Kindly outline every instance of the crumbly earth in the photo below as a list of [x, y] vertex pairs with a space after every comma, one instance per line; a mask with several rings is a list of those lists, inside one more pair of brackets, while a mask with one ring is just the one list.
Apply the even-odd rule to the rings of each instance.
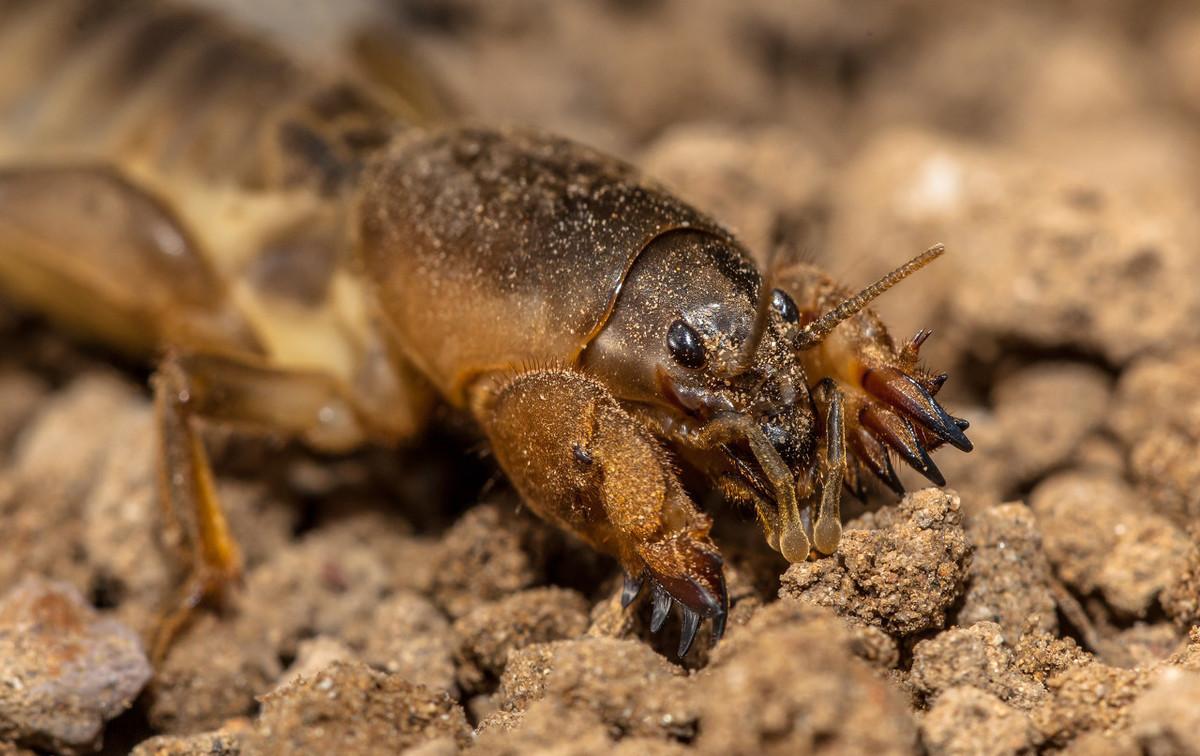
[[129, 628], [113, 618], [100, 616], [71, 585], [28, 575], [0, 601], [0, 659], [4, 659], [3, 685], [0, 689], [0, 738], [9, 741], [23, 741], [60, 751], [88, 750], [99, 738], [106, 721], [126, 710], [151, 678], [152, 670], [139, 638]]
[[[170, 755], [290, 753], [525, 754], [851, 753], [910, 754], [1200, 754], [1200, 204], [1200, 7], [1178, 0], [839, 3], [699, 0], [556, 2], [552, 0], [358, 0], [351, 15], [430, 72], [476, 121], [535, 124], [623, 154], [732, 227], [768, 269], [797, 255], [815, 260], [849, 286], [863, 284], [939, 240], [950, 253], [877, 303], [897, 336], [935, 329], [921, 356], [951, 376], [941, 398], [970, 423], [975, 452], [935, 454], [950, 486], [938, 491], [907, 470], [905, 498], [875, 491], [862, 506], [847, 500], [846, 532], [838, 554], [791, 567], [767, 548], [750, 517], [711, 502], [733, 601], [726, 638], [713, 649], [703, 632], [687, 658], [676, 659], [677, 618], [651, 636], [645, 600], [623, 611], [616, 565], [543, 525], [520, 506], [468, 427], [444, 411], [434, 432], [406, 447], [325, 459], [290, 444], [209, 429], [219, 488], [245, 557], [245, 578], [222, 607], [202, 609], [151, 671], [145, 643], [180, 583], [180, 563], [165, 543], [155, 491], [155, 434], [144, 365], [132, 365], [0, 303], [0, 754], [92, 751]], [[307, 53], [337, 55], [352, 22], [323, 12], [310, 19], [285, 1], [245, 5]]]

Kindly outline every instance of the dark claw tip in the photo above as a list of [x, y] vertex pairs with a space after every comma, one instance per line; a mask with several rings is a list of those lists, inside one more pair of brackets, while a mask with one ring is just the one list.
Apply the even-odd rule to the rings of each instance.
[[700, 624], [701, 618], [699, 613], [685, 606], [681, 606], [682, 622], [681, 631], [677, 655], [681, 657], [685, 656], [690, 648], [694, 639]]
[[652, 633], [657, 633], [664, 625], [668, 615], [672, 603], [672, 599], [669, 593], [660, 586], [655, 585], [652, 601], [652, 611], [650, 629]]
[[913, 419], [942, 440], [963, 451], [971, 451], [972, 445], [962, 431], [934, 398], [932, 393], [911, 376], [893, 368], [884, 368], [870, 371], [864, 376], [863, 385], [867, 392]]
[[936, 486], [942, 486], [946, 485], [946, 475], [942, 475], [942, 470], [938, 469], [936, 465], [923, 446], [918, 443], [917, 450], [919, 457], [915, 460], [907, 460], [908, 464], [915, 470]]
[[954, 419], [930, 396], [929, 400], [932, 417], [918, 418], [918, 420], [940, 438], [955, 447], [965, 452], [972, 450], [972, 444]]
[[900, 480], [891, 461], [890, 456], [885, 449], [884, 456], [886, 464], [886, 476], [881, 479], [897, 496], [902, 498], [906, 494], [906, 490]]
[[644, 576], [642, 575], [635, 577], [625, 574], [620, 600], [622, 608], [626, 608], [636, 599], [642, 588]]
[[946, 480], [944, 476], [932, 460], [928, 453], [922, 449], [923, 467], [915, 468], [925, 477], [936, 486], [945, 486]]
[[711, 635], [712, 643], [715, 644], [723, 637], [726, 627], [726, 623], [728, 615], [726, 611], [721, 611], [713, 616], [712, 620]]
[[721, 556], [715, 552], [702, 553], [693, 566], [694, 572], [691, 576], [670, 577], [652, 572], [648, 572], [652, 606], [650, 624], [650, 632], [657, 632], [665, 625], [672, 604], [679, 604], [682, 623], [678, 651], [680, 658], [688, 652], [704, 619], [713, 619], [712, 636], [714, 644], [724, 633], [728, 604], [728, 595], [723, 573]]
[[[940, 425], [931, 428], [938, 435], [953, 446], [961, 451], [968, 452], [973, 449], [973, 443], [967, 438], [959, 424], [942, 410], [943, 417], [940, 418]], [[938, 409], [941, 409], [939, 404]]]

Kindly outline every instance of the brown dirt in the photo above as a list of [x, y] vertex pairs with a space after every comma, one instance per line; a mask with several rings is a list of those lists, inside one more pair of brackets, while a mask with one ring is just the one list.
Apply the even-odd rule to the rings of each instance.
[[164, 548], [154, 491], [153, 428], [143, 368], [74, 344], [35, 320], [0, 310], [0, 755], [104, 748], [148, 755], [363, 752], [437, 754], [930, 753], [1200, 754], [1200, 430], [1200, 86], [1200, 9], [1181, 0], [840, 3], [696, 0], [489, 3], [482, 0], [363, 1], [479, 121], [533, 123], [622, 153], [734, 227], [764, 260], [806, 254], [849, 285], [862, 284], [938, 240], [951, 253], [878, 303], [898, 334], [935, 328], [924, 357], [951, 375], [945, 403], [971, 421], [975, 452], [936, 455], [953, 491], [927, 490], [909, 473], [903, 502], [881, 493], [850, 515], [839, 554], [790, 568], [769, 551], [747, 517], [714, 506], [734, 601], [726, 640], [674, 659], [675, 628], [651, 637], [644, 604], [622, 612], [616, 566], [536, 522], [478, 455], [478, 440], [452, 418], [414, 447], [323, 459], [289, 445], [211, 431], [221, 493], [246, 556], [245, 582], [222, 611], [200, 613], [147, 684], [139, 643], [176, 584], [179, 566]]

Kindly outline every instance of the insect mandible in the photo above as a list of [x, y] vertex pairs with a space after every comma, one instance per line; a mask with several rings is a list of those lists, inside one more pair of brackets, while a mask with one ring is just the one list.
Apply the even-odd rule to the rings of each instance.
[[[416, 126], [404, 103], [361, 82], [323, 81], [269, 47], [246, 40], [200, 13], [132, 0], [102, 3], [67, 0], [4, 6], [0, 39], [38, 39], [44, 46], [0, 86], [0, 292], [78, 332], [158, 363], [153, 383], [161, 447], [159, 466], [162, 494], [189, 572], [160, 637], [168, 638], [200, 601], [223, 593], [239, 575], [241, 559], [217, 499], [197, 421], [240, 424], [300, 438], [321, 450], [343, 451], [369, 442], [396, 444], [419, 433], [437, 399], [470, 412], [510, 481], [536, 514], [617, 559], [626, 574], [623, 603], [649, 589], [654, 632], [680, 606], [679, 654], [686, 653], [705, 618], [719, 639], [728, 608], [721, 554], [709, 535], [712, 522], [680, 479], [682, 468], [757, 515], [768, 544], [793, 562], [837, 551], [841, 489], [860, 490], [869, 474], [901, 491], [891, 458], [898, 455], [937, 485], [945, 483], [928, 452], [945, 443], [969, 452], [965, 421], [948, 415], [934, 397], [947, 377], [920, 368], [917, 353], [928, 331], [897, 345], [867, 303], [943, 252], [937, 245], [856, 294], [804, 263], [763, 272], [729, 232], [622, 162], [565, 139], [530, 130]], [[165, 33], [188, 39], [187, 45], [153, 45]], [[120, 29], [119, 43], [91, 43]]]

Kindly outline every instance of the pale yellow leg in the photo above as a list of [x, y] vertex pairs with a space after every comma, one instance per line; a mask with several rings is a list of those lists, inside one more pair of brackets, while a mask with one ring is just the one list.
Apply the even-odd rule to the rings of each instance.
[[160, 363], [153, 380], [160, 439], [159, 480], [169, 541], [176, 545], [189, 572], [178, 597], [165, 613], [153, 647], [159, 659], [202, 601], [219, 601], [241, 575], [241, 555], [215, 491], [213, 475], [198, 427], [201, 421], [229, 424], [307, 440], [311, 445], [329, 450], [346, 450], [362, 444], [370, 434], [362, 413], [338, 381], [323, 374], [280, 370], [231, 357], [169, 353]]

